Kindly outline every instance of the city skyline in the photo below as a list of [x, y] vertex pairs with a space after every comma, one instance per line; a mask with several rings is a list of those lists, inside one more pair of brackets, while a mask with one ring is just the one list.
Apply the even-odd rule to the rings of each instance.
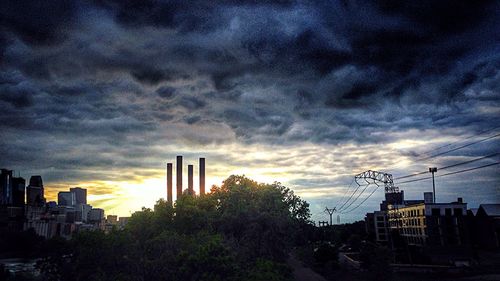
[[[83, 2], [77, 1], [46, 1], [37, 4], [8, 1], [1, 5], [2, 27], [0, 35], [0, 167], [20, 171], [22, 176], [41, 175], [44, 180], [46, 197], [55, 200], [58, 192], [76, 186], [88, 189], [89, 203], [125, 217], [144, 206], [152, 207], [157, 199], [166, 197], [166, 162], [174, 162], [176, 155], [184, 155], [184, 190], [187, 186], [187, 164], [196, 164], [199, 156], [207, 157], [206, 190], [233, 174], [244, 175], [259, 182], [281, 182], [310, 203], [314, 221], [324, 218], [323, 208], [337, 206], [355, 175], [371, 169], [392, 174], [395, 178], [473, 160], [499, 152], [500, 96], [500, 54], [498, 45], [499, 3], [495, 1], [451, 5], [454, 1], [389, 4], [382, 0], [367, 4], [338, 1], [312, 3], [299, 1], [234, 1], [185, 3], [112, 1]], [[437, 201], [449, 202], [460, 196], [472, 207], [497, 202], [500, 189], [499, 165], [435, 179]], [[379, 189], [359, 208], [341, 218], [341, 222], [361, 220], [366, 212], [376, 209], [385, 193]], [[421, 193], [432, 190], [432, 181], [427, 180], [400, 185], [409, 198], [421, 199]], [[445, 171], [450, 172], [492, 164], [499, 161], [498, 155]], [[438, 153], [474, 142], [478, 143], [428, 159], [429, 151]]]

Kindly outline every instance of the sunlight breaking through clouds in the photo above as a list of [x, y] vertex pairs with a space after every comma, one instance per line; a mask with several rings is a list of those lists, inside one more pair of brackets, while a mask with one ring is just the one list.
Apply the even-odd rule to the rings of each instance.
[[[34, 5], [20, 1], [8, 2], [11, 12], [5, 16], [0, 34], [0, 167], [21, 171], [25, 178], [38, 173], [43, 176], [49, 199], [54, 199], [58, 191], [74, 186], [87, 187], [95, 204], [126, 216], [132, 208], [152, 205], [157, 198], [164, 196], [165, 163], [183, 154], [187, 162], [197, 164], [197, 157], [207, 157], [207, 187], [235, 173], [266, 182], [280, 181], [311, 201], [315, 210], [334, 203], [354, 174], [370, 169], [382, 170], [398, 176], [498, 152], [499, 142], [495, 139], [433, 159], [418, 161], [419, 155], [434, 148], [475, 135], [499, 124], [500, 53], [498, 49], [499, 1], [458, 5], [400, 3], [389, 8], [380, 0], [360, 8], [359, 3], [286, 1], [275, 4], [264, 1], [251, 1], [242, 5], [239, 1], [197, 2], [183, 1], [171, 8], [168, 1], [141, 2], [132, 10], [124, 1], [70, 1], [57, 5], [44, 1]], [[486, 195], [499, 188], [497, 166], [474, 174], [475, 186], [483, 186], [479, 192], [466, 192], [471, 183], [465, 174], [439, 180], [444, 200], [452, 200], [447, 189], [464, 193], [465, 200], [473, 206], [488, 199]], [[408, 194], [417, 199], [428, 186], [424, 181], [408, 185]], [[366, 207], [377, 205], [382, 193], [376, 193]], [[422, 12], [416, 16], [408, 12], [415, 8]], [[359, 219], [366, 208], [353, 215]]]

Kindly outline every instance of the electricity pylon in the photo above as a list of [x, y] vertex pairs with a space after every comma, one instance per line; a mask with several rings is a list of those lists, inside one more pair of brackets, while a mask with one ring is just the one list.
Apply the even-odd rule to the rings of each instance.
[[336, 207], [335, 207], [331, 209], [330, 209], [327, 207], [325, 207], [325, 213], [326, 211], [329, 215], [330, 217], [330, 225], [332, 225], [332, 216], [335, 211], [336, 211]]

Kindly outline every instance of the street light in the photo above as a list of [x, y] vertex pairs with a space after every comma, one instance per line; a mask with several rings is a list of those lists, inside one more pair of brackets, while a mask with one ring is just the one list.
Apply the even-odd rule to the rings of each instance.
[[429, 168], [429, 172], [432, 173], [432, 177], [433, 189], [433, 203], [436, 203], [436, 199], [435, 186], [434, 173], [437, 172], [437, 167], [431, 167], [433, 168]]

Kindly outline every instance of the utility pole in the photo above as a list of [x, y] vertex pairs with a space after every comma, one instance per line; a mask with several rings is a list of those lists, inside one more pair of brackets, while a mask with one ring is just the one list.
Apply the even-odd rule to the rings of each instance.
[[336, 211], [336, 207], [335, 207], [331, 209], [330, 209], [327, 207], [325, 207], [325, 213], [326, 211], [329, 215], [330, 217], [330, 225], [332, 225], [332, 216], [335, 211]]
[[436, 197], [435, 188], [435, 184], [434, 173], [437, 172], [437, 167], [431, 167], [433, 168], [429, 168], [429, 172], [432, 173], [432, 177], [433, 191], [433, 203], [436, 203]]

